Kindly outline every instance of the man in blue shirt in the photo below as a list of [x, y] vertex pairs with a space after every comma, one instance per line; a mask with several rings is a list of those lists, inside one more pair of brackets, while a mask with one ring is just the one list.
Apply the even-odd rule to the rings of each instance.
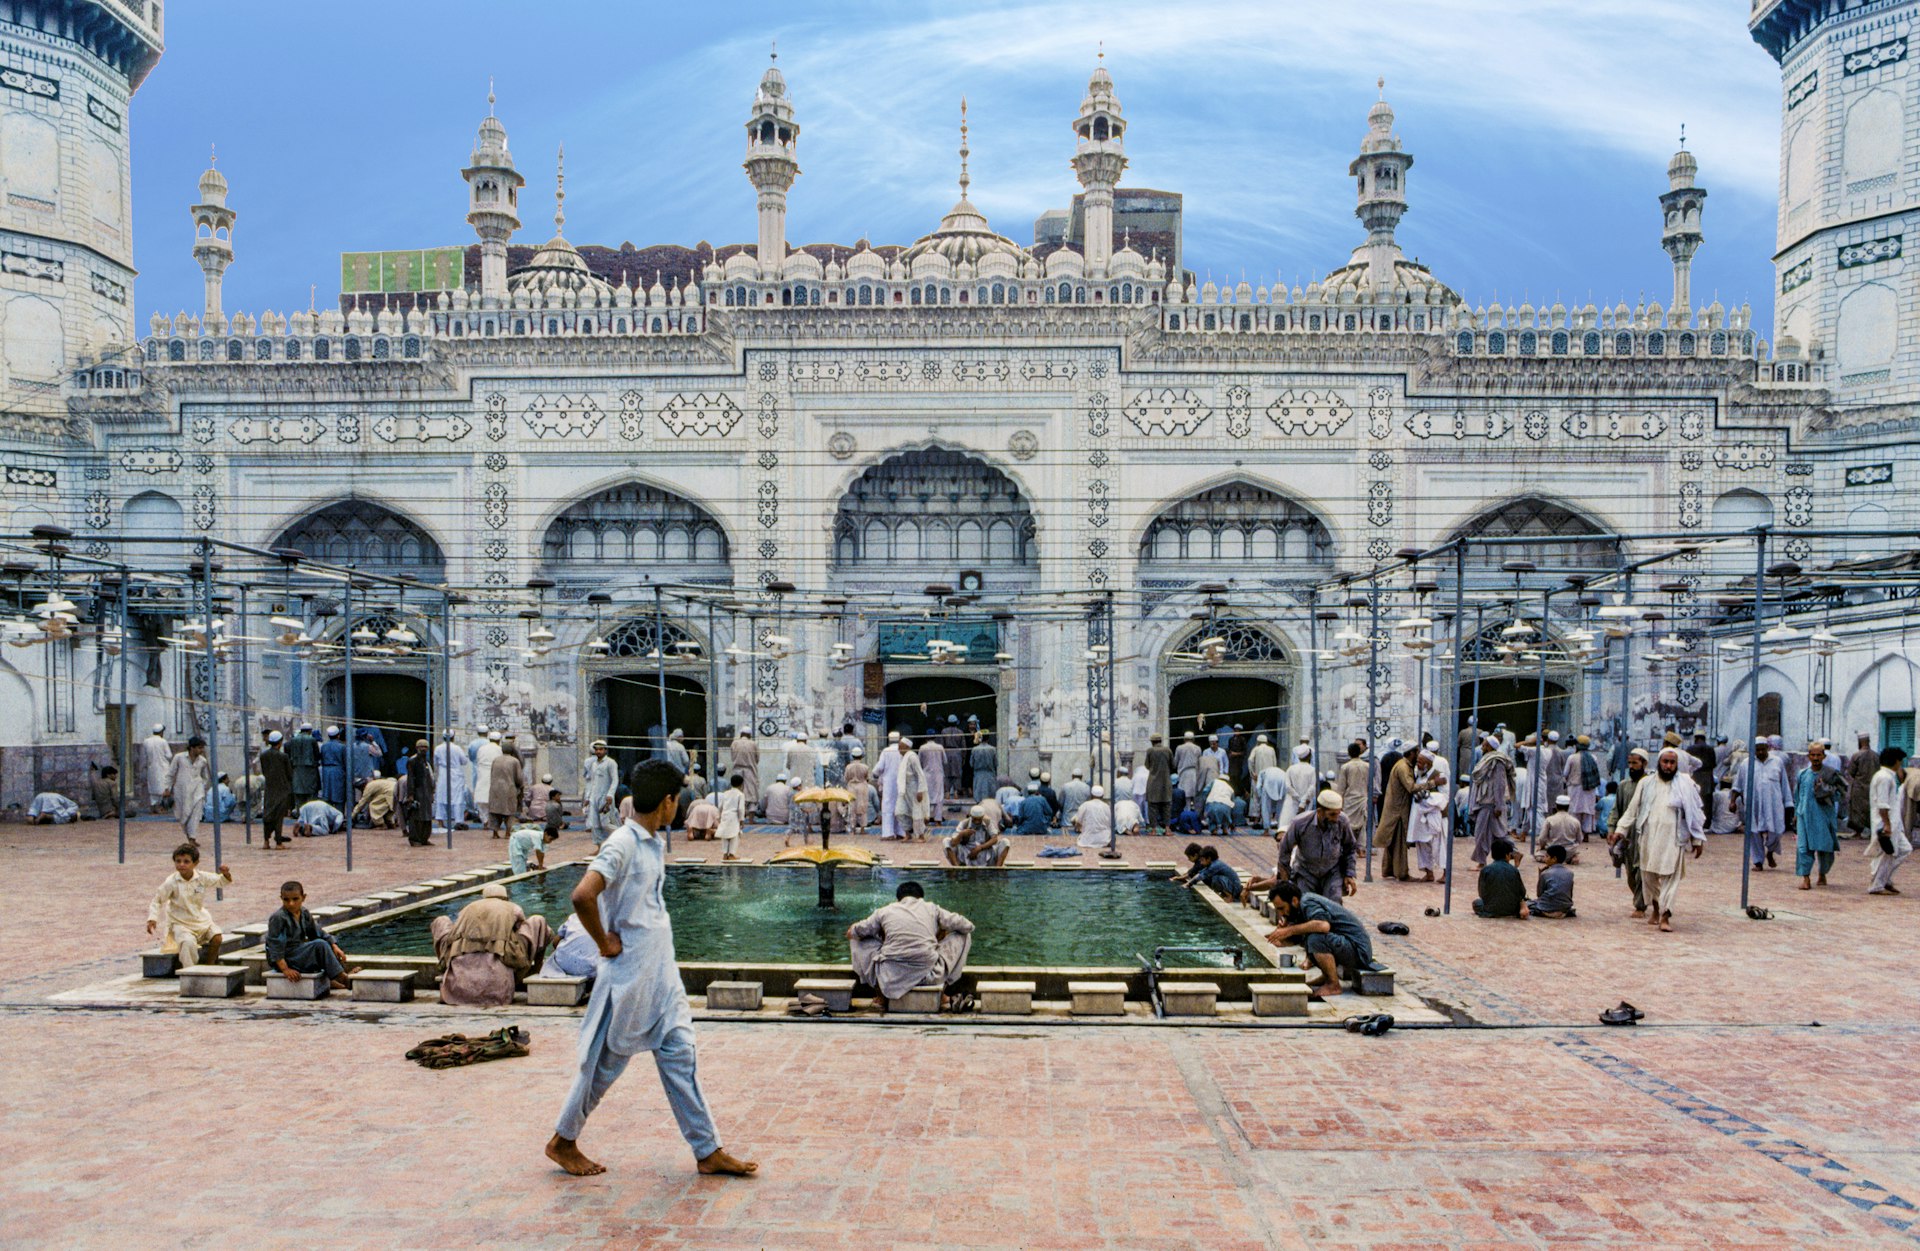
[[1203, 847], [1188, 880], [1188, 885], [1205, 884], [1227, 899], [1238, 900], [1242, 891], [1242, 883], [1236, 871], [1220, 859], [1215, 848], [1210, 845]]
[[1054, 811], [1040, 792], [1040, 782], [1034, 781], [1029, 783], [1027, 796], [1020, 801], [1018, 817], [1013, 833], [1021, 835], [1046, 836], [1050, 831]]
[[1267, 936], [1273, 944], [1296, 943], [1302, 946], [1325, 979], [1312, 992], [1315, 998], [1328, 998], [1344, 992], [1343, 978], [1374, 968], [1370, 937], [1357, 916], [1336, 902], [1316, 894], [1302, 892], [1297, 884], [1289, 881], [1276, 884], [1269, 895], [1281, 924]]

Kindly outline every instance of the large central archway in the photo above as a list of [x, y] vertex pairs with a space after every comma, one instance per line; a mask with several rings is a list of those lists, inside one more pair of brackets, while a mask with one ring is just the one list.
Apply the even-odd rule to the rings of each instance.
[[1026, 588], [1038, 580], [1037, 531], [1029, 503], [1011, 477], [979, 457], [937, 446], [899, 452], [872, 466], [851, 484], [841, 501], [834, 522], [831, 569], [835, 577], [872, 585], [922, 585], [935, 581], [995, 593]]
[[1332, 563], [1335, 545], [1326, 523], [1311, 510], [1271, 489], [1238, 479], [1197, 493], [1161, 511], [1143, 532], [1138, 551], [1143, 576], [1192, 580], [1222, 580], [1223, 574], [1305, 569]]
[[[624, 778], [635, 763], [662, 754], [668, 734], [677, 729], [704, 774], [712, 767], [712, 745], [708, 740], [709, 697], [704, 649], [699, 640], [671, 620], [662, 622], [658, 630], [653, 618], [634, 618], [607, 630], [605, 653], [585, 663], [593, 737], [606, 739]], [[665, 671], [665, 719], [663, 723], [661, 671]], [[664, 634], [665, 656], [657, 654]]]
[[1525, 495], [1486, 509], [1456, 529], [1448, 538], [1475, 537], [1538, 541], [1469, 546], [1466, 559], [1470, 570], [1499, 571], [1506, 562], [1531, 561], [1543, 570], [1588, 569], [1612, 569], [1622, 561], [1617, 540], [1606, 537], [1607, 531], [1591, 518], [1566, 505], [1535, 495]]
[[[1172, 744], [1190, 732], [1201, 742], [1224, 730], [1229, 734], [1229, 777], [1241, 794], [1248, 790], [1245, 756], [1258, 734], [1266, 734], [1273, 745], [1282, 751], [1294, 739], [1292, 696], [1295, 680], [1295, 662], [1285, 646], [1266, 629], [1248, 621], [1220, 617], [1183, 632], [1162, 661], [1166, 731]], [[1218, 661], [1196, 662], [1201, 641], [1212, 638], [1222, 640]]]

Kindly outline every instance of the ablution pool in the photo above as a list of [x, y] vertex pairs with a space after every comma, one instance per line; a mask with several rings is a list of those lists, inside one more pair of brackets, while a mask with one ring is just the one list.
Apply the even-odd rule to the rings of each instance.
[[[837, 908], [818, 908], [815, 873], [808, 867], [676, 865], [667, 871], [663, 896], [673, 920], [677, 957], [682, 963], [843, 964], [848, 960], [847, 926], [893, 898], [897, 884], [910, 879], [921, 882], [930, 900], [970, 918], [977, 926], [969, 966], [1137, 968], [1136, 956], [1166, 945], [1240, 948], [1254, 966], [1266, 964], [1227, 921], [1196, 893], [1168, 882], [1166, 871], [1066, 869], [958, 870], [885, 866], [837, 871]], [[340, 943], [354, 957], [433, 955], [429, 927], [434, 916], [454, 914], [478, 895], [478, 890], [337, 929]], [[571, 912], [570, 894], [586, 867], [574, 862], [505, 883], [510, 898], [530, 914], [543, 914], [556, 929]], [[1226, 966], [1232, 961], [1225, 955], [1169, 952], [1167, 965]]]

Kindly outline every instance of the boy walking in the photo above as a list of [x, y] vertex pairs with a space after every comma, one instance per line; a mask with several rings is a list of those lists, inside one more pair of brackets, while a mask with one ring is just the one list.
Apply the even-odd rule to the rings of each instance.
[[196, 844], [190, 842], [179, 845], [172, 855], [174, 870], [163, 882], [151, 904], [146, 929], [148, 934], [161, 936], [163, 950], [177, 950], [182, 968], [217, 960], [223, 936], [205, 904], [209, 893], [233, 881], [229, 867], [221, 864], [216, 875], [197, 872], [201, 852]]

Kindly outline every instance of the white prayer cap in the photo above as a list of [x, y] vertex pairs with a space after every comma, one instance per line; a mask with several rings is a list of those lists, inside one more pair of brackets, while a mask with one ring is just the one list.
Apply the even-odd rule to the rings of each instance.
[[157, 734], [164, 734], [164, 723], [156, 723], [153, 727], [152, 733]]
[[1637, 756], [1644, 760], [1648, 758], [1648, 753], [1645, 749], [1638, 747], [1634, 747], [1629, 750], [1627, 754], [1629, 758]]
[[1570, 806], [1570, 797], [1564, 793], [1555, 797], [1554, 801], [1556, 806]]
[[1295, 748], [1294, 754], [1296, 759], [1304, 761], [1309, 759], [1311, 755], [1311, 747], [1306, 745], [1302, 745]]
[[[502, 740], [502, 734], [498, 731], [490, 731], [487, 736], [489, 742], [498, 742]], [[328, 733], [334, 733], [330, 729]]]
[[1083, 776], [1083, 769], [1080, 767], [1075, 767], [1072, 771], [1072, 777], [1079, 778]]
[[1103, 786], [1096, 784], [1091, 787], [1090, 792], [1091, 797], [1096, 799], [1105, 797], [1106, 792]]
[[455, 733], [452, 729], [443, 731], [443, 740], [450, 741], [454, 739]]
[[1397, 735], [1388, 739], [1386, 746], [1389, 751], [1398, 751], [1405, 745], [1405, 741]]
[[303, 722], [299, 728], [299, 732], [311, 732], [313, 728], [312, 724]]
[[1319, 791], [1316, 802], [1318, 807], [1333, 810], [1341, 810], [1344, 806], [1344, 799], [1338, 792], [1331, 789]]
[[339, 727], [335, 726], [328, 726], [325, 732], [327, 737], [338, 737], [340, 733]]
[[684, 730], [676, 728], [671, 731], [669, 738], [677, 740], [684, 738]]
[[1036, 766], [1031, 766], [1029, 770], [1029, 777], [1037, 780], [1040, 776], [1040, 769]]
[[595, 739], [590, 745], [590, 749], [603, 749], [607, 748], [607, 744], [605, 740]]
[[540, 777], [540, 783], [550, 785], [553, 779], [551, 773], [543, 773]]
[[908, 748], [912, 746], [912, 740], [904, 737], [899, 739], [899, 745], [904, 748]]
[[857, 758], [863, 756], [863, 746], [856, 744], [850, 748], [850, 755]]
[[775, 779], [776, 783], [783, 783], [788, 781], [788, 775], [785, 773], [779, 773]]
[[1045, 784], [1051, 784], [1051, 772], [1042, 772], [1039, 779]]
[[282, 741], [283, 737], [282, 732], [275, 730], [269, 733], [267, 737], [267, 742], [276, 744]]
[[1261, 734], [1256, 736], [1256, 744], [1266, 744], [1269, 740], [1267, 735]]
[[1560, 741], [1561, 737], [1560, 733], [1556, 730], [1550, 730], [1547, 735], [1547, 741], [1551, 743]]
[[1865, 740], [1870, 739], [1870, 736], [1867, 732], [1855, 730], [1855, 734], [1858, 739]]
[[889, 742], [897, 742], [901, 736], [898, 731], [889, 732]]

